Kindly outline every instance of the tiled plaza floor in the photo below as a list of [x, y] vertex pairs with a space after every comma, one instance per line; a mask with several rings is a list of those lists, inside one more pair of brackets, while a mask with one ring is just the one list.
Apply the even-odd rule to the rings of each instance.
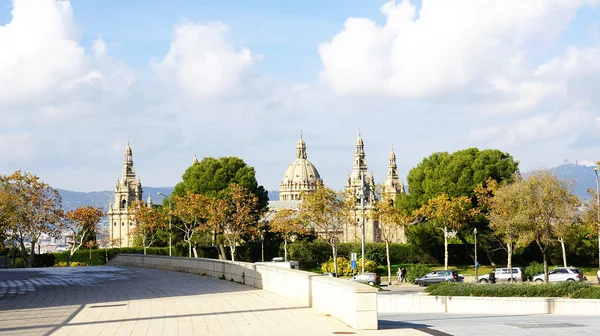
[[407, 328], [357, 332], [341, 322], [275, 294], [232, 282], [197, 275], [149, 269], [110, 267], [99, 267], [49, 268], [31, 269], [0, 270], [0, 335], [211, 335], [326, 335], [345, 334], [368, 335], [420, 335], [429, 334]]

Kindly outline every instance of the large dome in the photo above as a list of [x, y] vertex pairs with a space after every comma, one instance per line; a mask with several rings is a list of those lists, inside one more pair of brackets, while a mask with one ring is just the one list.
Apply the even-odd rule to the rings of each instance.
[[315, 190], [322, 181], [317, 169], [311, 162], [307, 160], [306, 150], [306, 146], [301, 134], [301, 137], [297, 144], [297, 151], [296, 160], [290, 164], [285, 173], [280, 186], [280, 200], [300, 200], [301, 194], [303, 192]]

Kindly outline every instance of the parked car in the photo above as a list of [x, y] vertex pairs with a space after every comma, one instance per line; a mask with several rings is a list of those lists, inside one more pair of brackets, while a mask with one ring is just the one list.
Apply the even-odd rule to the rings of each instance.
[[379, 285], [381, 284], [381, 280], [380, 276], [375, 273], [361, 273], [356, 275], [349, 279], [349, 280], [353, 281], [370, 285]]
[[415, 280], [415, 284], [422, 286], [427, 286], [433, 284], [444, 282], [462, 282], [464, 278], [459, 275], [457, 271], [453, 270], [437, 270], [430, 272], [423, 276]]
[[[525, 273], [521, 267], [512, 267], [512, 278], [510, 272], [511, 268], [497, 268], [493, 270], [495, 276], [496, 282], [523, 282], [527, 280]], [[484, 274], [478, 277], [478, 283], [486, 283], [490, 282], [490, 273]]]
[[[560, 267], [549, 271], [549, 282], [558, 282], [567, 281], [578, 282], [585, 281], [585, 277], [583, 275], [582, 271], [577, 268], [571, 267]], [[539, 282], [544, 282], [544, 273], [536, 275], [532, 279], [532, 281]]]

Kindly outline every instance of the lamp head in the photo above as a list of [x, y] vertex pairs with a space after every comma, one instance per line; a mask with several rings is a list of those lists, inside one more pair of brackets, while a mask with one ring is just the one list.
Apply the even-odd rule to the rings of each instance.
[[599, 169], [599, 167], [595, 167], [594, 170], [595, 171], [597, 172]]

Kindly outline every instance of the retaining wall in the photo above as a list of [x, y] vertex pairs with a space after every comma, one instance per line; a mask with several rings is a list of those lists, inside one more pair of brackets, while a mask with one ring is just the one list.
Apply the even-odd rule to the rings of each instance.
[[383, 313], [454, 313], [477, 314], [549, 314], [572, 315], [600, 315], [600, 300], [588, 299], [539, 298], [505, 297], [455, 297], [420, 295], [378, 295], [378, 312]]
[[212, 259], [175, 257], [132, 254], [119, 254], [109, 262], [110, 265], [152, 268], [205, 275], [217, 278], [224, 278], [278, 294], [296, 301], [306, 306], [311, 307], [324, 314], [329, 314], [356, 329], [377, 329], [377, 289], [358, 283], [299, 270], [287, 269], [275, 266]]

